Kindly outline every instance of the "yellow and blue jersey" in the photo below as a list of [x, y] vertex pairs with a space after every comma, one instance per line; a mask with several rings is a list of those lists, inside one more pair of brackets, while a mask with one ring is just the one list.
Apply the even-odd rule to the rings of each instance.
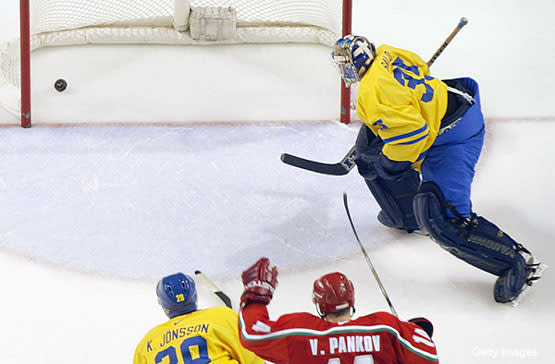
[[377, 135], [383, 140], [384, 144], [382, 151], [385, 156], [394, 161], [405, 161], [416, 162], [422, 160], [423, 154], [432, 146], [440, 128], [441, 121], [445, 114], [448, 100], [446, 84], [440, 80], [430, 76], [427, 64], [419, 56], [412, 52], [386, 45], [382, 45], [378, 49], [373, 64], [360, 82], [357, 103], [357, 113], [360, 119]]
[[226, 307], [219, 306], [197, 311], [176, 317], [150, 330], [137, 346], [134, 357], [133, 364], [188, 364], [193, 363], [202, 364], [206, 363], [255, 364], [261, 364], [265, 362], [240, 344], [237, 328], [238, 324], [238, 316], [234, 311]]

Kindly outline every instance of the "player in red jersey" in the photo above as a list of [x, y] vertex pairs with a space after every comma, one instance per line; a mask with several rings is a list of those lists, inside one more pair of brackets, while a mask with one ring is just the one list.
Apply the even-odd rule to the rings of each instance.
[[344, 274], [337, 272], [327, 274], [314, 281], [313, 299], [320, 317], [307, 313], [294, 313], [283, 315], [273, 322], [269, 317], [266, 305], [271, 301], [277, 282], [278, 268], [271, 265], [267, 258], [261, 258], [252, 266], [243, 272], [242, 279], [245, 289], [241, 297], [241, 308], [239, 318], [240, 339], [243, 346], [252, 351], [262, 358], [277, 364], [392, 364], [397, 363], [426, 364], [439, 362], [435, 345], [431, 338], [433, 331], [432, 323], [422, 317], [405, 322], [386, 312], [377, 312], [354, 319], [354, 288], [351, 282]]

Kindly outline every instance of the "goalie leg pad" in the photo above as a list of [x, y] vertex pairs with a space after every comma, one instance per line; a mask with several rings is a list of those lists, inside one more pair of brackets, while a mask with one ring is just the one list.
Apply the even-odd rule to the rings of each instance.
[[520, 299], [524, 296], [526, 292], [536, 281], [542, 277], [543, 272], [548, 266], [538, 261], [540, 260], [528, 253], [526, 249], [518, 252], [522, 255], [526, 262], [526, 266], [515, 267], [510, 269], [497, 279], [494, 288], [494, 296], [496, 302], [505, 303], [511, 302], [514, 306], [518, 304]]
[[494, 287], [494, 298], [496, 302], [505, 303], [510, 302], [515, 300], [524, 288], [527, 283], [528, 273], [527, 263], [522, 258], [522, 262], [518, 261], [516, 262], [515, 266], [509, 269], [496, 280]]
[[398, 181], [390, 181], [377, 177], [374, 179], [365, 179], [366, 184], [382, 210], [378, 215], [379, 222], [388, 227], [406, 230], [410, 232], [418, 229], [418, 225], [415, 218], [413, 210], [413, 199], [418, 190], [420, 179], [418, 172], [412, 170], [402, 179]]
[[393, 228], [402, 229], [411, 232], [419, 228], [414, 217], [412, 202], [413, 198], [418, 190], [420, 179], [418, 172], [414, 171], [410, 171], [407, 175], [400, 180], [394, 181], [388, 181], [378, 176], [375, 170], [374, 164], [380, 155], [383, 144], [382, 140], [373, 134], [367, 126], [363, 124], [360, 129], [356, 142], [356, 162], [359, 173], [364, 179], [373, 196], [382, 210], [378, 215], [378, 220], [384, 225]]
[[447, 219], [444, 197], [438, 186], [432, 182], [424, 182], [414, 200], [414, 209], [416, 220], [421, 230], [428, 234], [433, 241], [458, 258], [480, 269], [500, 277], [510, 269], [514, 269], [517, 276], [523, 276], [522, 268], [525, 264], [524, 257], [518, 252], [526, 250], [496, 226], [484, 218], [473, 214], [469, 218], [459, 219]]
[[378, 137], [364, 124], [363, 124], [359, 130], [355, 145], [356, 151], [356, 157], [355, 162], [357, 166], [359, 173], [362, 177], [372, 179], [376, 177], [376, 173], [374, 163], [378, 160], [384, 142]]

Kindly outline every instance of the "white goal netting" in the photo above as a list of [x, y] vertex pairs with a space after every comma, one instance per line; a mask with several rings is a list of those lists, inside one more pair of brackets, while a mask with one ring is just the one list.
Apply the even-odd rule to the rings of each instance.
[[[244, 43], [317, 43], [331, 46], [341, 33], [342, 15], [342, 0], [127, 0], [30, 0], [31, 51], [42, 47], [87, 44], [142, 44], [205, 45]], [[178, 31], [174, 26], [176, 19], [184, 15], [175, 13], [185, 7], [192, 12], [196, 9], [207, 8], [232, 8], [235, 14], [233, 38], [214, 41], [193, 39], [189, 31]], [[20, 108], [20, 61], [19, 40], [16, 39], [0, 45], [0, 105], [17, 115]]]

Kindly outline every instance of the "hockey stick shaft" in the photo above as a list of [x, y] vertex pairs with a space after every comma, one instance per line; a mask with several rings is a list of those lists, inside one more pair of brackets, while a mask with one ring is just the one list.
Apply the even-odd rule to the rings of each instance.
[[390, 299], [371, 261], [366, 251], [359, 238], [353, 223], [349, 209], [347, 199], [347, 194], [343, 192], [343, 201], [345, 209], [349, 222], [358, 244], [373, 275], [378, 284], [380, 289], [386, 300], [392, 313], [398, 318], [398, 315], [392, 304]]
[[468, 19], [464, 17], [462, 17], [459, 22], [455, 28], [440, 47], [437, 50], [427, 63], [427, 66], [430, 67], [444, 50], [463, 27], [468, 23]]
[[205, 274], [198, 270], [195, 270], [195, 275], [202, 279], [211, 289], [215, 295], [219, 297], [221, 300], [227, 307], [232, 308], [232, 306], [231, 299], [212, 282]]

